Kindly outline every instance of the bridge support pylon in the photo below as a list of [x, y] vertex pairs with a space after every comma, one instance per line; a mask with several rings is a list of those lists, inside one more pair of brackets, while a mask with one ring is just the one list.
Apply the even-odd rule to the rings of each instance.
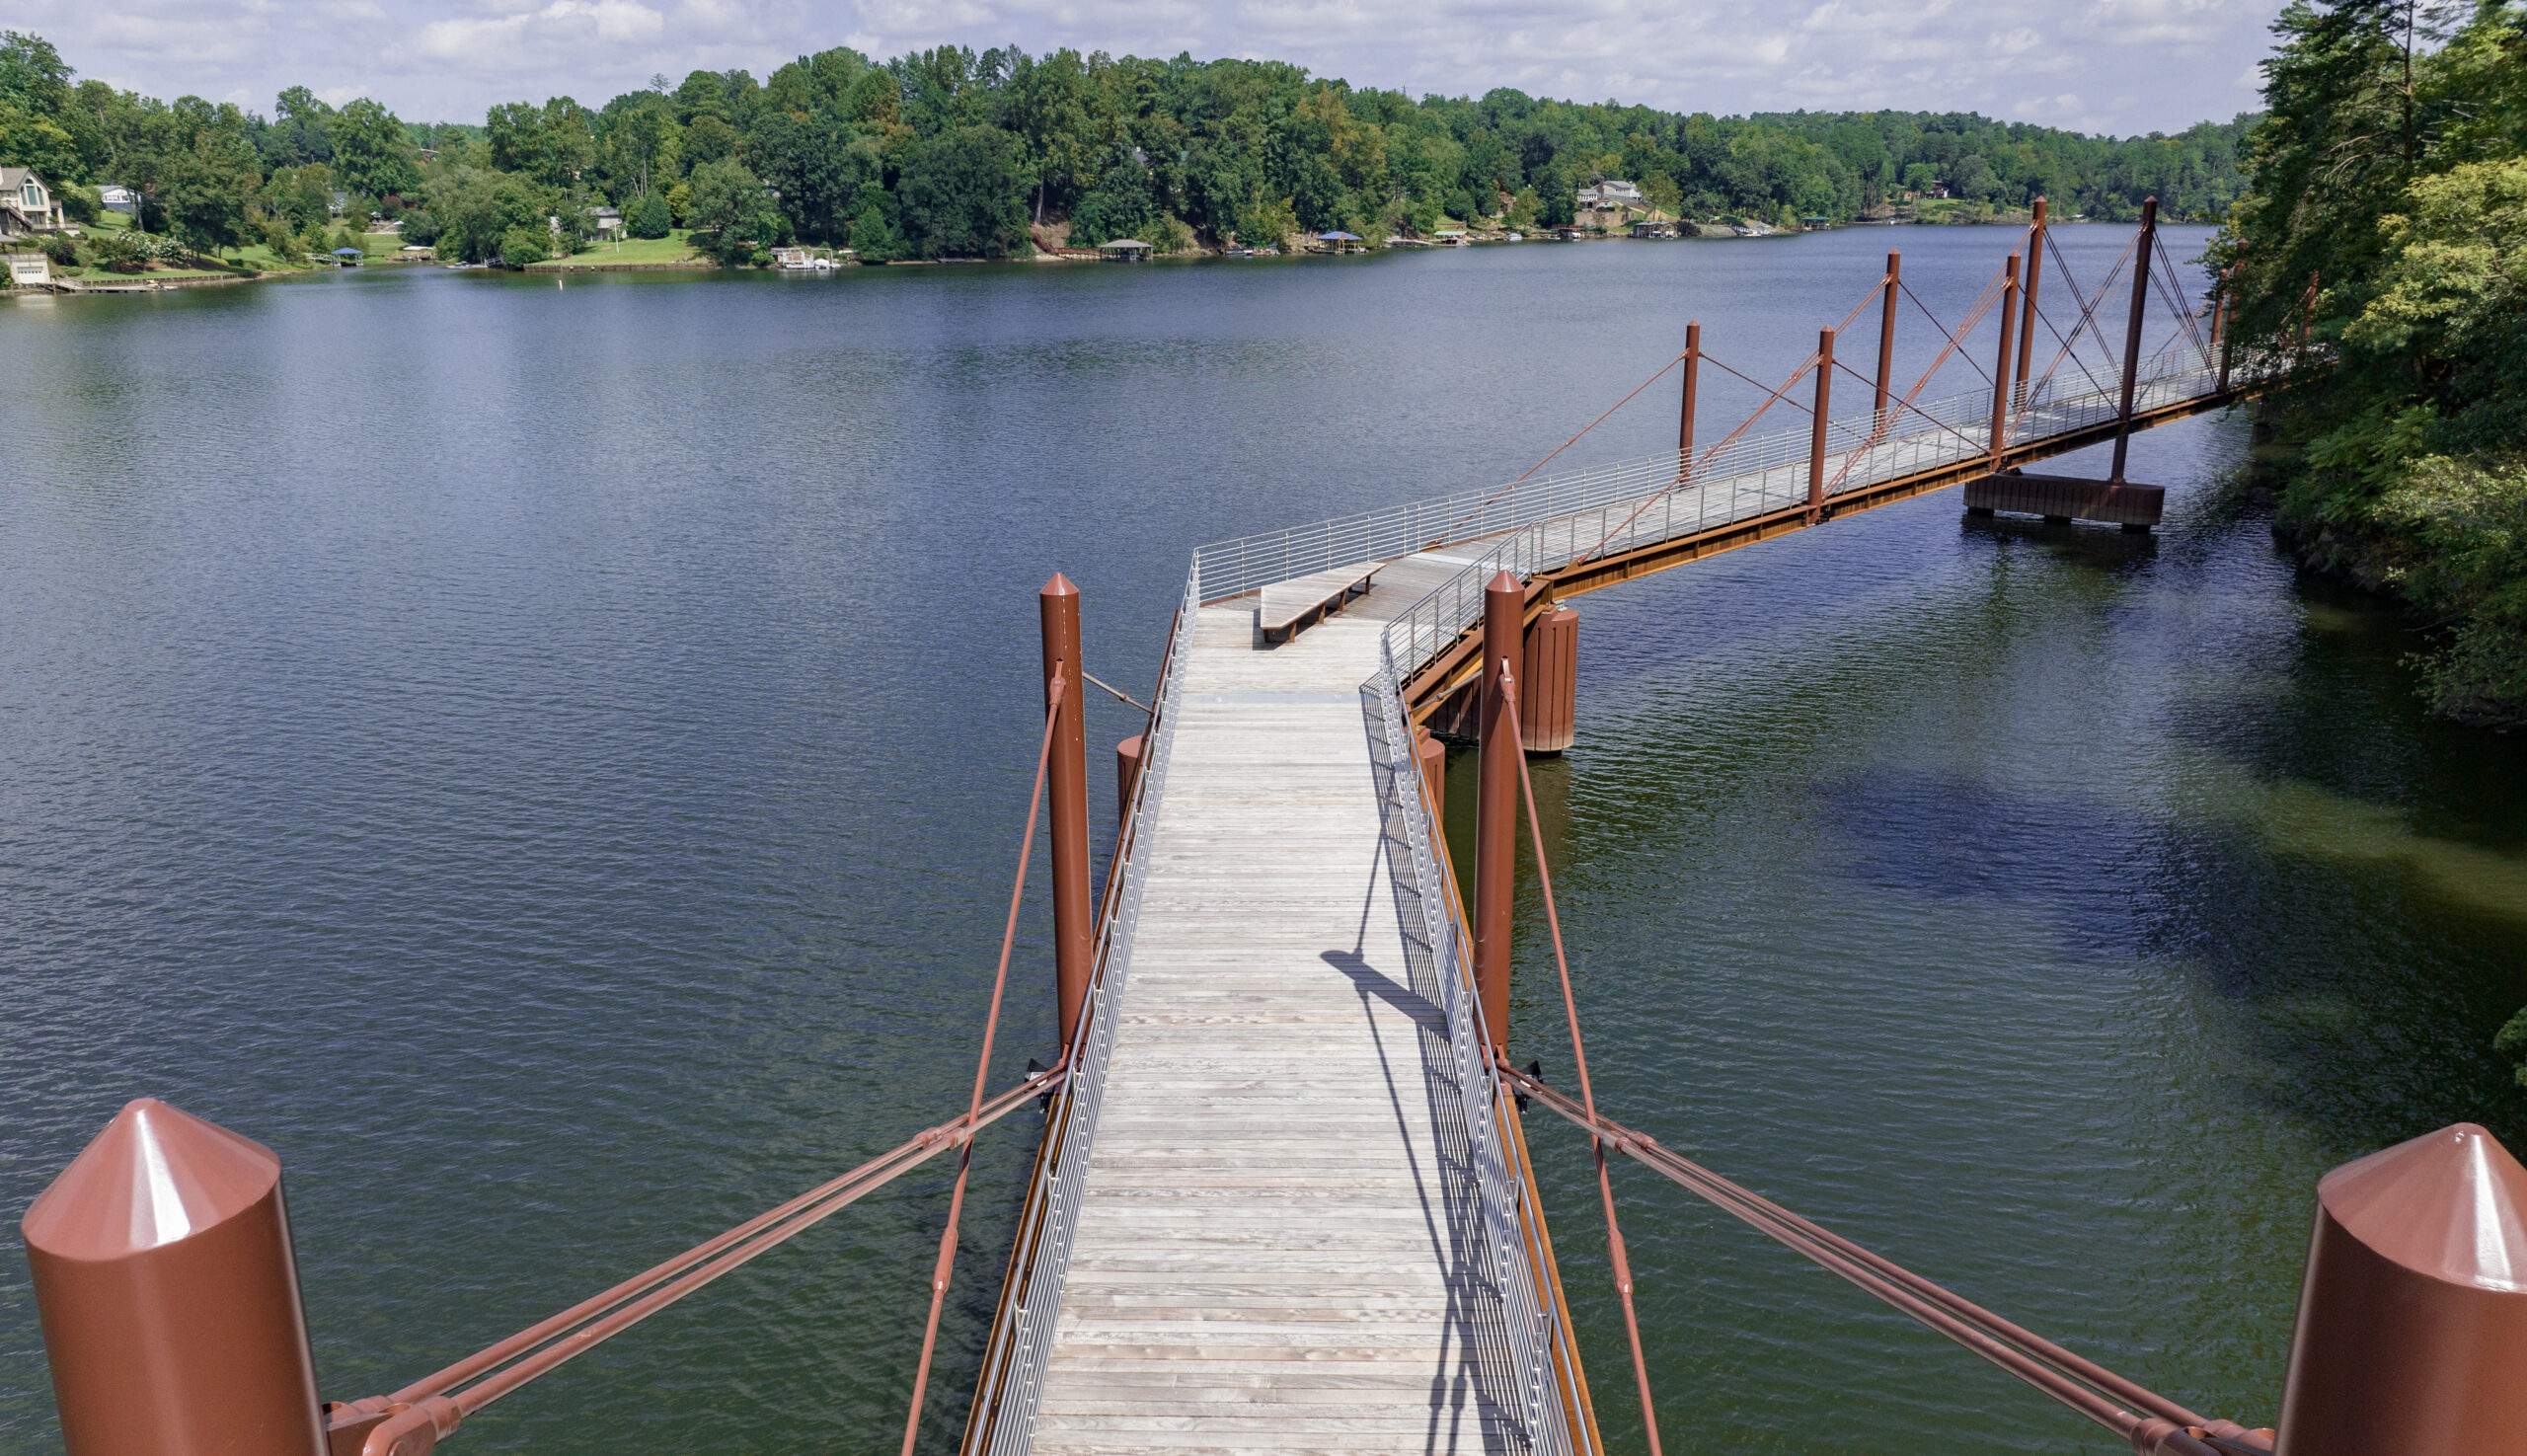
[[[1042, 673], [1047, 695], [1046, 712], [1058, 712], [1046, 780], [1060, 1044], [1067, 1049], [1074, 1040], [1090, 979], [1094, 933], [1085, 759], [1084, 679], [1081, 655], [1080, 597], [1076, 587], [1058, 573], [1039, 590]], [[1052, 697], [1057, 676], [1061, 682], [1058, 700]]]
[[1575, 681], [1578, 611], [1556, 602], [1526, 628], [1522, 647], [1526, 672], [1520, 683], [1518, 698], [1520, 732], [1529, 756], [1561, 754], [1575, 738]]
[[[2135, 240], [2133, 287], [2124, 345], [2112, 467], [2106, 481], [2029, 473], [2007, 465], [2007, 428], [2015, 393], [2017, 408], [2028, 408], [2032, 386], [2025, 376], [2029, 356], [2022, 341], [2017, 363], [2012, 360], [2013, 324], [2020, 298], [2020, 254], [2012, 253], [2006, 268], [1990, 437], [1990, 474], [1964, 485], [1964, 507], [1969, 516], [1989, 516], [2000, 510], [2039, 515], [2050, 525], [2086, 520], [2116, 524], [2126, 532], [2147, 533], [2164, 518], [2164, 487], [2128, 485], [2124, 478], [2126, 451], [2133, 421], [2143, 326], [2156, 257], [2156, 198], [2145, 199], [2141, 225]], [[2033, 268], [2030, 264], [2025, 313], [2030, 324], [2035, 316], [2032, 300]], [[2044, 222], [2040, 213], [2029, 235], [2032, 248], [2042, 247]]]
[[1482, 669], [1478, 680], [1482, 709], [1475, 876], [1474, 961], [1478, 996], [1493, 1057], [1505, 1056], [1520, 777], [1520, 764], [1512, 715], [1517, 710], [1512, 692], [1502, 692], [1503, 675], [1513, 686], [1524, 683], [1525, 590], [1518, 578], [1504, 569], [1485, 587]]

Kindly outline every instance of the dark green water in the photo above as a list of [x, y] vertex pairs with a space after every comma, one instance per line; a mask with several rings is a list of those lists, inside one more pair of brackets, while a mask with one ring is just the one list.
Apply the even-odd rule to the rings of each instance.
[[[1144, 690], [1193, 544], [1514, 475], [1672, 354], [1691, 316], [1716, 354], [1762, 378], [1785, 370], [1902, 246], [1913, 284], [1953, 316], [2008, 246], [2003, 232], [1918, 229], [1740, 245], [1614, 246], [1185, 268], [868, 269], [830, 280], [624, 278], [582, 283], [385, 270], [164, 298], [0, 302], [0, 410], [19, 448], [0, 507], [0, 1195], [13, 1217], [127, 1097], [155, 1094], [271, 1145], [285, 1158], [322, 1386], [335, 1399], [389, 1390], [952, 1114], [969, 1079], [1033, 749], [1034, 587], [1058, 568], [1084, 587], [1092, 670]], [[2260, 520], [2218, 499], [2243, 421], [2203, 419], [2136, 441], [2133, 474], [2175, 487], [2162, 536], [1965, 525], [1935, 496], [1584, 599], [1579, 745], [1539, 775], [1602, 1099], [1675, 1146], [2173, 1395], [2259, 1423], [2276, 1397], [2312, 1180], [2335, 1161], [2463, 1116], [2527, 1147], [2527, 1105], [2487, 1043], [2527, 991], [2527, 754], [2420, 717], [2388, 613], [2295, 579]], [[912, 1178], [468, 1423], [465, 1450], [876, 1450], [900, 1428], [948, 1173]], [[1668, 1187], [1627, 1171], [1620, 1183], [1671, 1450], [2106, 1449], [2112, 1443]], [[953, 1444], [1032, 1145], [1023, 1117], [986, 1142], [931, 1410], [929, 1450]], [[1639, 1447], [1580, 1142], [1531, 1123], [1610, 1438]], [[17, 1259], [0, 1263], [0, 1450], [58, 1449], [32, 1305]], [[1051, 1039], [1038, 916], [1002, 1042], [1011, 1075]], [[1644, 454], [1673, 435], [1663, 385], [1582, 446], [1581, 460]], [[1563, 1069], [1533, 975], [1512, 1035]], [[2122, 236], [2070, 229], [2072, 257], [2104, 262]], [[1110, 701], [1092, 708], [1101, 744], [1137, 727]]]

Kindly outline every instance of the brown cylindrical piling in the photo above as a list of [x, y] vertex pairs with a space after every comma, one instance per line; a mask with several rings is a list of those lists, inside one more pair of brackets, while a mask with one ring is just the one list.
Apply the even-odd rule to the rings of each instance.
[[2138, 361], [2151, 275], [2154, 269], [2157, 202], [2153, 196], [2145, 198], [2139, 232], [2135, 244], [2133, 289], [2130, 302], [2123, 358], [2117, 429], [2108, 480], [2118, 485], [2124, 482], [2127, 451], [2136, 395]]
[[2221, 274], [2216, 296], [2212, 325], [2212, 345], [2217, 361], [2217, 392], [2224, 394], [2229, 391], [2231, 368], [2231, 342], [2228, 336], [2237, 266], [2233, 265]]
[[1117, 783], [1117, 818], [1128, 812], [1141, 764], [1144, 749], [1145, 735], [1136, 734], [1120, 741], [1115, 747]]
[[1446, 744], [1436, 737], [1425, 728], [1417, 725], [1413, 730], [1417, 767], [1434, 813], [1444, 813], [1445, 792]]
[[1996, 474], [2005, 464], [2007, 429], [2011, 401], [2011, 370], [2013, 332], [2019, 295], [2020, 256], [2015, 252], [2005, 260], [2003, 296], [2001, 300], [1999, 349], [1993, 376], [1994, 388], [1989, 442], [1990, 467]]
[[2015, 371], [2015, 405], [2024, 409], [2030, 382], [2031, 356], [2036, 321], [2037, 292], [2047, 229], [2047, 202], [2043, 196], [2033, 198], [2032, 214], [2022, 291], [2023, 298]]
[[[1523, 678], [1524, 589], [1517, 577], [1503, 570], [1486, 586], [1483, 634], [1483, 717], [1480, 751], [1475, 880], [1474, 956], [1478, 996], [1495, 1055], [1505, 1052], [1520, 773], [1519, 756], [1513, 741], [1513, 696]], [[1500, 691], [1504, 670], [1513, 686], [1512, 694]]]
[[1679, 459], [1678, 480], [1680, 485], [1690, 478], [1693, 465], [1695, 421], [1700, 353], [1700, 333], [1698, 320], [1688, 322], [1682, 379], [1678, 442]]
[[[1059, 710], [1046, 776], [1060, 1042], [1066, 1047], [1073, 1041], [1088, 987], [1093, 950], [1093, 920], [1085, 760], [1084, 695], [1078, 590], [1058, 573], [1038, 592], [1046, 711]], [[1051, 697], [1057, 675], [1061, 680], [1059, 704]]]
[[1568, 748], [1574, 738], [1576, 643], [1579, 615], [1571, 606], [1556, 604], [1527, 628], [1524, 644], [1525, 672], [1519, 687], [1520, 729], [1529, 754], [1557, 754]]
[[2278, 1421], [2279, 1456], [2520, 1456], [2527, 1451], [2527, 1172], [2488, 1131], [2462, 1122], [2341, 1166], [2323, 1177]]
[[1891, 425], [1887, 417], [1892, 382], [1893, 345], [1900, 280], [1900, 252], [1889, 252], [1886, 258], [1881, 323], [1874, 403], [1873, 437], [1882, 436]]
[[1827, 443], [1835, 331], [1829, 328], [1820, 330], [1812, 416], [1806, 520], [1811, 525], [1821, 522], [1825, 501], [1824, 465]]
[[152, 1099], [133, 1100], [27, 1210], [22, 1226], [68, 1456], [322, 1456], [324, 1436], [277, 1159], [268, 1148]]

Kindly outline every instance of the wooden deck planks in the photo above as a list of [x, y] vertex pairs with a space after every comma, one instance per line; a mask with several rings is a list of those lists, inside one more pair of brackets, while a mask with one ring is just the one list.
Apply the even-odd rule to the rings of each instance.
[[1455, 566], [1411, 558], [1388, 566], [1365, 596], [1283, 645], [1264, 646], [1251, 603], [1202, 609], [1195, 624], [1164, 805], [1147, 847], [1150, 867], [1103, 1107], [1032, 1443], [1040, 1456], [1137, 1456], [1161, 1451], [1340, 1453], [1497, 1449], [1500, 1334], [1495, 1302], [1475, 1269], [1474, 1197], [1441, 1009], [1411, 988], [1359, 688], [1373, 671], [1383, 623]]

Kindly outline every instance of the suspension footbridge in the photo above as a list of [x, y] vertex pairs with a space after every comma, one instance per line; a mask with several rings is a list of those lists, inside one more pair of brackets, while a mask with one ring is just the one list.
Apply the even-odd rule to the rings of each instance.
[[[422, 1456], [481, 1410], [932, 1160], [957, 1160], [900, 1448], [913, 1456], [935, 1395], [929, 1381], [976, 1136], [1039, 1102], [1044, 1129], [961, 1438], [965, 1456], [1473, 1451], [1596, 1456], [1617, 1418], [1657, 1456], [1661, 1431], [1607, 1166], [1626, 1158], [1686, 1188], [2147, 1453], [2271, 1453], [2275, 1433], [2197, 1414], [1958, 1296], [1633, 1130], [1596, 1106], [1525, 757], [1570, 740], [1579, 594], [1958, 485], [1965, 506], [2151, 529], [2164, 493], [2122, 478], [2132, 433], [2236, 402], [2222, 290], [2198, 307], [2148, 212], [2105, 280], [2077, 280], [2037, 218], [1959, 320], [1931, 319], [1939, 356], [1899, 389], [1891, 345], [1905, 287], [1899, 256], [1749, 417], [1712, 443], [1697, 439], [1699, 378], [1726, 365], [1698, 336], [1650, 381], [1680, 374], [1676, 449], [1607, 467], [1548, 471], [1587, 430], [1510, 483], [1205, 546], [1190, 561], [1145, 731], [1117, 750], [1122, 825], [1092, 900], [1078, 591], [1058, 575], [1043, 591], [1043, 736], [968, 1108], [885, 1154], [573, 1307], [389, 1394], [319, 1406], [271, 1154], [146, 1099], [132, 1105], [29, 1212], [26, 1229], [72, 1456], [217, 1448], [348, 1456]], [[2290, 1456], [2522, 1447], [2527, 1386], [2463, 1376], [2527, 1354], [2527, 1169], [2464, 1123], [2348, 1165], [2326, 1180], [2278, 1427]], [[1625, 1318], [1633, 1399], [1604, 1408], [1591, 1392], [1528, 1153], [1522, 1108], [1577, 1124], [1595, 1153], [1599, 1207], [1563, 1213], [1602, 1228]], [[1038, 827], [1049, 842], [1060, 1044], [1052, 1064], [994, 1094], [987, 1079]], [[1563, 997], [1561, 1026], [1508, 1027], [1510, 910], [1522, 806]], [[1448, 739], [1480, 748], [1475, 884], [1455, 882], [1438, 813]], [[2046, 458], [2111, 441], [2114, 464], [2103, 481], [2029, 473]], [[1845, 332], [1876, 305], [1876, 370], [1856, 368]], [[1979, 387], [1941, 392], [1941, 370], [1981, 356]], [[1517, 1069], [1532, 1038], [1571, 1077]]]

